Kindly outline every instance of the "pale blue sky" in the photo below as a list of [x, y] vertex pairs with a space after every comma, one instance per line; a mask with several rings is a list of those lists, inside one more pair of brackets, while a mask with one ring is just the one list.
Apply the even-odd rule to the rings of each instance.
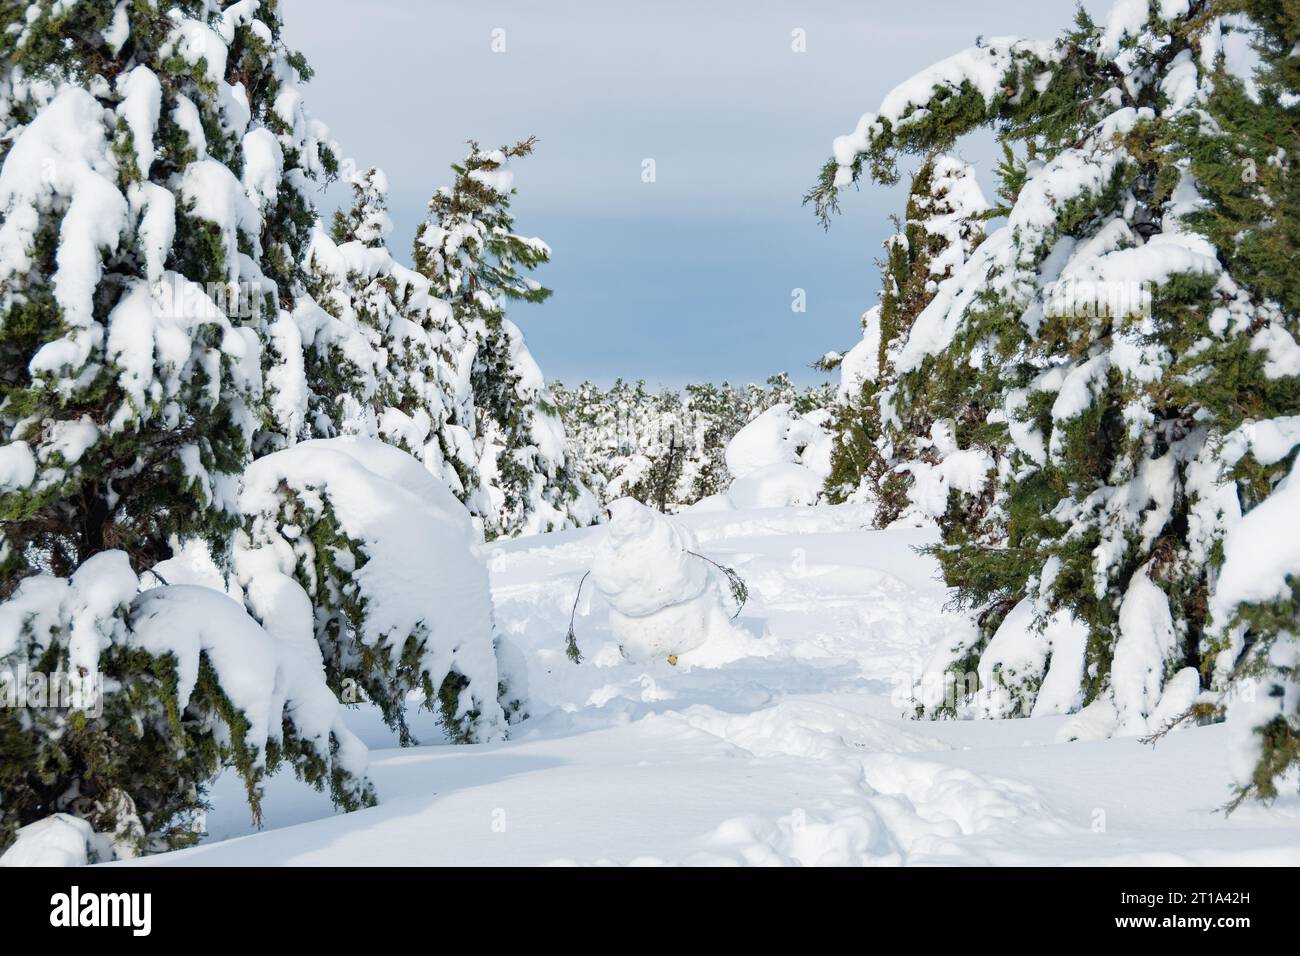
[[[756, 381], [782, 369], [805, 383], [821, 379], [806, 366], [826, 350], [853, 344], [861, 312], [873, 303], [879, 279], [874, 263], [902, 196], [873, 187], [851, 196], [828, 234], [800, 202], [829, 152], [830, 143], [907, 76], [987, 35], [1054, 36], [1072, 20], [1074, 0], [917, 0], [911, 3], [755, 0], [670, 0], [654, 4], [592, 0], [366, 0], [282, 0], [289, 44], [305, 52], [318, 73], [308, 90], [310, 107], [358, 164], [383, 166], [392, 184], [393, 248], [405, 260], [431, 190], [449, 180], [448, 164], [463, 157], [467, 138], [494, 146], [532, 134], [539, 137], [538, 153], [516, 166], [516, 226], [551, 243], [554, 261], [537, 275], [556, 292], [544, 306], [519, 305], [512, 311], [547, 376], [564, 380], [636, 378], [670, 386], [700, 380]], [[978, 163], [991, 157], [992, 142], [977, 140], [962, 146], [963, 155]], [[807, 312], [791, 312], [794, 288], [806, 289]], [[806, 32], [806, 53], [790, 49], [795, 28]], [[655, 160], [656, 183], [642, 182], [642, 162]], [[1085, 7], [1100, 17], [1110, 0], [1087, 0]], [[497, 29], [504, 31], [505, 53], [491, 49]], [[340, 199], [336, 190], [321, 201], [326, 210]]]

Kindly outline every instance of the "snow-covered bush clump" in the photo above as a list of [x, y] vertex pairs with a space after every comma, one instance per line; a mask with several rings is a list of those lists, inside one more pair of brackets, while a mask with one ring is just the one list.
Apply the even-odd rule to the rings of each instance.
[[688, 529], [631, 499], [620, 499], [609, 506], [610, 519], [596, 553], [591, 571], [593, 584], [609, 606], [610, 629], [627, 659], [643, 663], [665, 659], [675, 662], [709, 643], [724, 644], [735, 641], [735, 630], [724, 609], [722, 594], [713, 566], [698, 554], [698, 546]]
[[739, 509], [784, 507], [817, 503], [829, 472], [832, 445], [831, 436], [824, 428], [829, 414], [820, 410], [801, 415], [788, 404], [777, 404], [764, 412], [738, 432], [727, 445], [725, 455], [727, 470], [734, 480], [726, 494], [732, 505]]
[[216, 591], [194, 586], [159, 587], [144, 591], [124, 551], [104, 551], [87, 560], [68, 578], [37, 574], [23, 579], [0, 610], [0, 779], [0, 830], [7, 844], [19, 828], [54, 814], [66, 813], [85, 821], [99, 836], [96, 854], [105, 859], [190, 843], [202, 834], [204, 790], [226, 766], [233, 766], [243, 778], [255, 817], [259, 816], [264, 776], [285, 761], [306, 781], [331, 790], [336, 802], [348, 809], [368, 805], [375, 797], [365, 777], [366, 749], [343, 725], [339, 703], [326, 685], [320, 654], [309, 634], [268, 634], [236, 601]]
[[[526, 347], [521, 329], [504, 315], [508, 301], [543, 302], [551, 292], [525, 273], [550, 260], [550, 249], [542, 240], [516, 234], [509, 201], [515, 190], [508, 160], [530, 154], [534, 143], [530, 140], [490, 152], [474, 147], [463, 164], [453, 166], [456, 181], [431, 197], [428, 218], [417, 234], [414, 251], [416, 269], [429, 281], [433, 294], [450, 305], [451, 314], [443, 348], [453, 370], [453, 422], [472, 444], [479, 480], [465, 483], [461, 496], [489, 538], [542, 532], [591, 524], [597, 518], [597, 504], [569, 461], [564, 429], [539, 367]], [[461, 450], [452, 447], [444, 452], [455, 461]]]
[[[1300, 718], [1295, 705], [1297, 608], [1284, 553], [1262, 548], [1249, 516], [1288, 491], [1300, 411], [1300, 310], [1289, 243], [1297, 210], [1294, 127], [1300, 112], [1296, 20], [1275, 4], [1250, 0], [1120, 0], [1100, 25], [1081, 12], [1073, 28], [1053, 43], [996, 37], [944, 61], [901, 85], [835, 146], [811, 199], [825, 218], [837, 208], [839, 191], [868, 173], [879, 182], [895, 182], [900, 155], [924, 156], [902, 237], [891, 250], [881, 307], [867, 318], [862, 353], [846, 369], [845, 400], [859, 401], [830, 486], [840, 495], [875, 498], [881, 524], [913, 515], [937, 519], [944, 541], [936, 551], [948, 581], [981, 624], [974, 640], [943, 648], [931, 667], [949, 671], [957, 688], [975, 674], [980, 692], [921, 705], [927, 713], [1002, 716], [1084, 709], [1065, 736], [1156, 732], [1188, 720], [1237, 717], [1247, 743], [1238, 760], [1240, 795], [1271, 796], [1280, 773], [1300, 760]], [[951, 164], [939, 157], [961, 135], [980, 128], [997, 129], [1008, 148], [999, 169], [1001, 206], [986, 210], [968, 189], [952, 203]], [[924, 225], [936, 203], [956, 216], [935, 232]], [[1240, 557], [1248, 549], [1277, 558], [1265, 569]], [[1245, 566], [1261, 584], [1244, 588]], [[932, 258], [915, 253], [934, 239]], [[1005, 222], [984, 236], [992, 216]]]
[[282, 614], [281, 588], [300, 585], [310, 600], [312, 631], [323, 655], [330, 685], [344, 700], [370, 699], [405, 742], [410, 740], [404, 713], [409, 694], [440, 714], [449, 737], [464, 741], [494, 739], [504, 727], [493, 638], [491, 602], [485, 565], [475, 546], [476, 535], [467, 512], [450, 491], [413, 457], [376, 439], [347, 437], [308, 441], [260, 459], [248, 469], [240, 502], [247, 529], [236, 548], [235, 566], [251, 612], [265, 622]]

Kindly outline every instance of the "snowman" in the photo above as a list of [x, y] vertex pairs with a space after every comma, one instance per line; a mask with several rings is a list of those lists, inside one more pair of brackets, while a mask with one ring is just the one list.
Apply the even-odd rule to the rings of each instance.
[[626, 497], [610, 504], [607, 531], [597, 548], [591, 573], [593, 584], [609, 605], [609, 624], [625, 658], [636, 663], [666, 658], [670, 664], [714, 638], [725, 640], [735, 632], [724, 609], [720, 589], [711, 564], [693, 553], [699, 550], [693, 535], [686, 529], [632, 499]]

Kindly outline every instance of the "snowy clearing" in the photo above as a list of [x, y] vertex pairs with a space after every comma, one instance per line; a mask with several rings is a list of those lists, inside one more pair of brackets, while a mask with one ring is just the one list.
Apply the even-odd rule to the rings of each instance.
[[[487, 548], [503, 668], [527, 667], [527, 720], [513, 728], [510, 741], [482, 745], [399, 748], [374, 711], [351, 709], [347, 721], [369, 746], [379, 807], [338, 815], [326, 799], [283, 773], [268, 783], [263, 831], [252, 827], [239, 781], [229, 773], [214, 789], [207, 842], [195, 848], [136, 860], [136, 865], [739, 864], [1300, 864], [1300, 801], [1288, 795], [1269, 807], [1247, 805], [1229, 818], [1216, 811], [1231, 795], [1224, 725], [1177, 731], [1152, 748], [1130, 737], [1062, 745], [1052, 742], [1065, 718], [939, 722], [904, 720], [896, 688], [914, 679], [935, 642], [968, 625], [962, 616], [942, 610], [948, 596], [931, 561], [913, 552], [932, 532], [865, 530], [862, 510], [845, 506], [684, 514], [677, 519], [693, 531], [705, 555], [741, 571], [751, 595], [738, 621], [742, 634], [714, 666], [627, 663], [610, 637], [605, 604], [591, 585], [584, 589], [575, 627], [585, 662], [575, 666], [564, 655], [564, 636], [578, 580], [590, 566], [604, 528], [563, 532], [497, 543]], [[427, 712], [411, 719], [415, 735], [435, 739]]]

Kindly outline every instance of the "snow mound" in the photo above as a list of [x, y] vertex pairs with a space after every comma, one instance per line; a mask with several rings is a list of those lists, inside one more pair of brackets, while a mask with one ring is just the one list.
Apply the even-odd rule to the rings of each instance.
[[60, 812], [19, 829], [13, 845], [0, 856], [0, 867], [69, 867], [84, 866], [89, 862], [90, 848], [95, 836], [89, 824], [84, 820]]
[[736, 863], [752, 866], [827, 866], [902, 865], [905, 856], [880, 814], [867, 806], [824, 812], [796, 811], [775, 821], [751, 814], [726, 820], [706, 839], [711, 849], [692, 860], [698, 865]]
[[728, 493], [732, 506], [741, 510], [790, 507], [815, 504], [820, 496], [824, 482], [823, 476], [800, 464], [792, 463], [779, 463], [760, 468], [735, 481]]
[[824, 459], [829, 457], [829, 437], [821, 427], [818, 417], [802, 417], [789, 404], [777, 404], [760, 415], [738, 432], [727, 446], [725, 457], [728, 470], [734, 479], [740, 479], [763, 467], [783, 463], [802, 463], [814, 467], [821, 467]]
[[777, 404], [760, 415], [734, 436], [725, 451], [726, 464], [733, 481], [727, 496], [736, 509], [778, 508], [816, 504], [831, 467], [832, 436], [824, 428], [828, 415], [821, 411], [802, 416], [787, 404]]

